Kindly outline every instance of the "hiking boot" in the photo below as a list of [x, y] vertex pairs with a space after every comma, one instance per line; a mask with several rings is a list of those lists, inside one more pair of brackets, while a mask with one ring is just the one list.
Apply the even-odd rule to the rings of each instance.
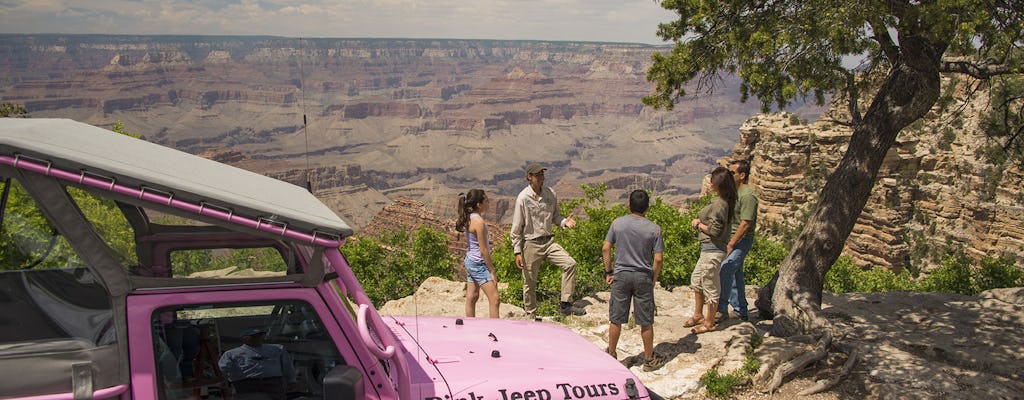
[[656, 370], [660, 368], [665, 365], [667, 360], [655, 353], [652, 358], [645, 361], [643, 365], [643, 371], [648, 372]]
[[572, 315], [579, 316], [586, 315], [586, 311], [584, 309], [573, 306], [569, 306], [567, 307], [560, 307], [559, 312], [562, 316], [568, 316]]

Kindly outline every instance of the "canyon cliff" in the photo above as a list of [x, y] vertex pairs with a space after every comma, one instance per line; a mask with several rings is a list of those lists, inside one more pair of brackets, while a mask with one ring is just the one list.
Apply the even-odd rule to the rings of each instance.
[[[306, 186], [356, 228], [364, 227], [384, 206], [401, 197], [414, 198], [444, 217], [453, 217], [455, 194], [479, 186], [497, 198], [513, 198], [526, 184], [523, 168], [530, 161], [548, 166], [548, 181], [564, 199], [580, 195], [579, 184], [608, 183], [613, 200], [634, 187], [649, 187], [668, 199], [685, 199], [699, 191], [700, 178], [733, 146], [740, 124], [759, 109], [758, 102], [740, 103], [736, 77], [724, 76], [716, 92], [682, 100], [673, 112], [655, 111], [639, 101], [654, 88], [645, 78], [652, 54], [668, 48], [637, 44], [482, 40], [312, 39], [261, 37], [52, 35], [0, 35], [0, 100], [24, 105], [31, 117], [62, 117], [105, 127], [122, 120], [126, 130], [145, 139]], [[493, 219], [508, 222], [510, 215], [496, 214]]]
[[[1016, 256], [1018, 268], [1024, 258], [1024, 174], [1014, 162], [992, 163], [985, 154], [994, 143], [988, 140], [979, 124], [989, 104], [986, 91], [965, 92], [964, 84], [946, 77], [944, 83], [955, 90], [936, 105], [926, 118], [901, 132], [880, 170], [872, 194], [847, 241], [843, 254], [848, 255], [861, 267], [883, 267], [895, 270], [927, 271], [937, 266], [949, 250], [959, 248], [976, 261], [984, 257]], [[730, 160], [743, 158], [752, 160], [750, 182], [759, 197], [759, 231], [777, 239], [792, 237], [815, 204], [820, 189], [845, 152], [852, 130], [827, 118], [809, 124], [792, 114], [755, 115], [741, 127], [739, 142], [730, 155], [719, 160], [724, 165]]]

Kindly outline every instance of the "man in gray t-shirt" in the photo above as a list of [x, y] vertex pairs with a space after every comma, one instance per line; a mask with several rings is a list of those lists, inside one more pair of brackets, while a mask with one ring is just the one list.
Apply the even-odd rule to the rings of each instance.
[[[635, 322], [640, 326], [645, 358], [644, 370], [649, 371], [659, 368], [663, 362], [655, 358], [653, 350], [653, 323], [655, 307], [653, 292], [654, 286], [662, 267], [664, 246], [661, 228], [644, 217], [649, 205], [649, 197], [645, 190], [634, 190], [629, 197], [629, 207], [632, 214], [614, 219], [606, 236], [602, 251], [607, 283], [611, 284], [611, 295], [609, 313], [609, 342], [608, 353], [617, 358], [616, 346], [621, 332], [621, 324], [628, 322], [630, 299], [633, 303]], [[610, 252], [615, 245], [615, 261], [613, 266]]]

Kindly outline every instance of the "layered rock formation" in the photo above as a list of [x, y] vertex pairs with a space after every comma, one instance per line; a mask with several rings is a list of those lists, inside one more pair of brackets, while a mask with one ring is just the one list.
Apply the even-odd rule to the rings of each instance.
[[[1022, 173], [1017, 165], [992, 165], [981, 153], [988, 144], [977, 123], [989, 100], [983, 91], [968, 98], [937, 105], [925, 120], [901, 132], [882, 165], [872, 194], [847, 241], [844, 252], [862, 267], [876, 266], [900, 269], [927, 270], [937, 265], [941, 255], [953, 248], [963, 248], [972, 258], [997, 257], [1008, 253], [1024, 259], [1024, 203]], [[720, 160], [723, 165], [732, 159], [747, 158], [752, 160], [751, 184], [756, 188], [760, 201], [759, 227], [763, 232], [778, 238], [789, 235], [805, 221], [825, 180], [844, 155], [852, 130], [826, 119], [807, 125], [790, 114], [757, 115], [742, 126], [740, 140], [731, 155]]]
[[[639, 100], [654, 88], [645, 78], [651, 53], [668, 49], [646, 45], [593, 43], [448, 40], [301, 39], [266, 37], [131, 36], [73, 35], [1, 35], [0, 42], [0, 100], [24, 104], [32, 117], [64, 117], [104, 126], [121, 119], [126, 130], [152, 141], [193, 153], [210, 151], [234, 155], [223, 160], [251, 170], [284, 177], [302, 186], [308, 180], [318, 196], [357, 227], [365, 225], [386, 204], [402, 196], [417, 198], [433, 210], [448, 209], [455, 194], [479, 186], [500, 199], [513, 197], [525, 184], [522, 169], [527, 162], [541, 162], [550, 168], [548, 179], [566, 198], [582, 184], [612, 183], [612, 198], [635, 182], [654, 182], [661, 196], [683, 198], [698, 191], [700, 177], [732, 146], [735, 131], [759, 106], [739, 102], [735, 77], [726, 77], [719, 93], [681, 100], [672, 113], [645, 108]], [[509, 216], [496, 211], [494, 219], [507, 221]]]

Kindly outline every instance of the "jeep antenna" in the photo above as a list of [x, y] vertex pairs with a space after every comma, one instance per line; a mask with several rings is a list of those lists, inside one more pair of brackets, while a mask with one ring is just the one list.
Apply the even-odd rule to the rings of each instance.
[[305, 144], [305, 150], [304, 155], [306, 164], [305, 173], [306, 180], [305, 184], [308, 192], [313, 193], [311, 178], [311, 173], [308, 136], [308, 128], [305, 102], [304, 71], [301, 60], [303, 55], [301, 50], [306, 50], [305, 41], [300, 36], [300, 51], [296, 56], [296, 58], [300, 74], [299, 84], [300, 96], [300, 107], [302, 112], [303, 124], [302, 128]]

